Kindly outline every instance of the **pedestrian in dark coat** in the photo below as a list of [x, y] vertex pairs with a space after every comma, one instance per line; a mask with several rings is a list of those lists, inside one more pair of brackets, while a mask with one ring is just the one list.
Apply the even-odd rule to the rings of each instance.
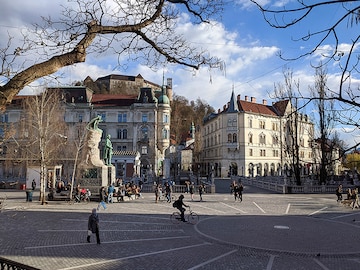
[[99, 218], [95, 208], [92, 210], [92, 214], [89, 216], [88, 223], [88, 231], [87, 242], [91, 243], [90, 242], [90, 238], [92, 233], [95, 233], [96, 235], [97, 244], [100, 244], [99, 229]]

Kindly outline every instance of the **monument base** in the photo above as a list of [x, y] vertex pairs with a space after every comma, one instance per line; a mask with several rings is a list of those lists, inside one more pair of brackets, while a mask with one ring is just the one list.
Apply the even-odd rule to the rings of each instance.
[[112, 166], [105, 166], [105, 165], [100, 167], [90, 166], [80, 166], [79, 170], [80, 174], [78, 178], [77, 179], [76, 184], [80, 184], [80, 187], [83, 188], [89, 189], [93, 194], [98, 194], [102, 186], [106, 187], [114, 183], [115, 183], [115, 167], [111, 165]]

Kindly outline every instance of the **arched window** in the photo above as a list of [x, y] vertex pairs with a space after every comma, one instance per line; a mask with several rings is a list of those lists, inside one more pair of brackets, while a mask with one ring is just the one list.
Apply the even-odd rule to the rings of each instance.
[[249, 133], [249, 143], [251, 143], [252, 145], [253, 141], [253, 134], [251, 133]]
[[122, 131], [123, 130], [119, 129], [117, 131], [117, 139], [121, 139], [122, 137]]
[[122, 135], [124, 136], [121, 138], [126, 139], [127, 139], [127, 129], [123, 129]]
[[266, 138], [265, 133], [264, 135], [263, 133], [259, 135], [259, 143], [261, 144], [265, 144], [266, 140]]
[[230, 134], [228, 134], [228, 143], [231, 143], [232, 141], [232, 135]]
[[235, 132], [233, 135], [233, 143], [236, 143], [237, 141], [237, 135]]

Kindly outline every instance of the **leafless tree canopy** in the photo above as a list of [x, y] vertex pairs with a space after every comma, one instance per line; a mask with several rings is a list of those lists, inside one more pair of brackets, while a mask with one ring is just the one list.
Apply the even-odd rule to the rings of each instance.
[[[311, 48], [303, 53], [299, 51], [298, 55], [293, 56], [279, 55], [284, 59], [291, 60], [318, 53], [326, 60], [321, 63], [325, 66], [331, 61], [337, 62], [341, 70], [342, 74], [338, 90], [336, 90], [337, 95], [333, 96], [333, 98], [348, 104], [356, 106], [360, 106], [360, 101], [357, 96], [351, 88], [351, 77], [359, 72], [358, 68], [359, 60], [358, 54], [354, 51], [357, 49], [360, 36], [360, 32], [355, 28], [360, 22], [360, 2], [351, 0], [337, 0], [327, 1], [299, 0], [290, 3], [291, 6], [268, 8], [260, 4], [260, 1], [250, 0], [258, 6], [261, 11], [266, 22], [272, 27], [282, 29], [292, 29], [298, 27], [302, 23], [306, 25], [315, 16], [322, 14], [323, 18], [329, 21], [329, 25], [318, 27], [325, 24], [312, 24], [309, 29], [303, 29], [303, 34], [293, 37], [294, 41], [313, 42]], [[321, 47], [331, 45], [331, 50], [323, 51]], [[328, 9], [337, 11], [331, 14], [333, 18], [329, 19]], [[343, 45], [348, 45], [345, 50]], [[319, 20], [323, 19], [316, 17]]]
[[[135, 60], [151, 67], [155, 67], [162, 63], [175, 63], [197, 69], [202, 65], [217, 66], [220, 60], [211, 56], [205, 51], [198, 47], [191, 47], [184, 37], [175, 31], [181, 12], [187, 12], [194, 23], [207, 23], [214, 16], [222, 12], [223, 0], [80, 0], [71, 0], [61, 8], [62, 12], [60, 19], [56, 21], [49, 17], [44, 17], [42, 25], [37, 24], [32, 31], [23, 32], [23, 39], [20, 45], [12, 46], [16, 42], [11, 35], [4, 48], [0, 48], [0, 56], [1, 62], [0, 73], [3, 83], [1, 87], [0, 105], [3, 109], [21, 89], [38, 79], [54, 73], [63, 67], [77, 63], [84, 62], [89, 53], [108, 53], [117, 58], [119, 65], [125, 66], [129, 60]], [[39, 56], [34, 60], [34, 55]]]

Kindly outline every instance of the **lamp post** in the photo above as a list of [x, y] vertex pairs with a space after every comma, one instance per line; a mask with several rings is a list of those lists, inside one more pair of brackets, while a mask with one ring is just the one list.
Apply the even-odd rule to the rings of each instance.
[[214, 174], [214, 166], [212, 163], [211, 167], [211, 171], [210, 175], [211, 181], [211, 193], [215, 193], [215, 189]]
[[197, 185], [199, 185], [200, 170], [200, 164], [198, 164], [197, 167]]

